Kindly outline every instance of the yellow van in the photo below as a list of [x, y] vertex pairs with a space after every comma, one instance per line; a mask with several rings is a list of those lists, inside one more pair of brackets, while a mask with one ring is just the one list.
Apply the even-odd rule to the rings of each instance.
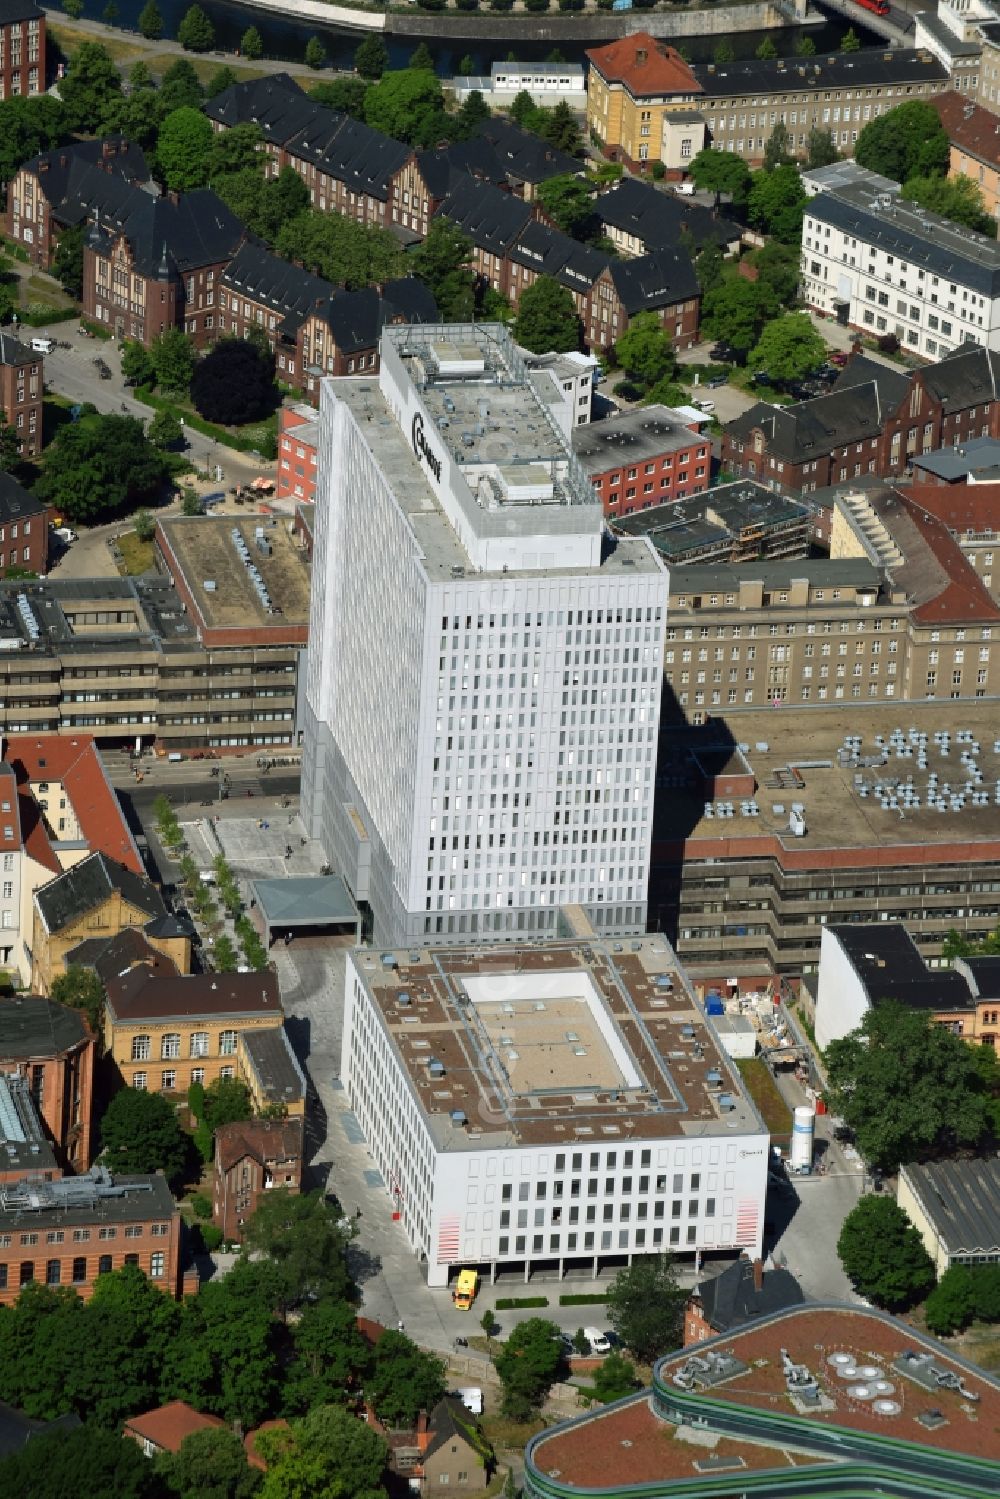
[[461, 1310], [466, 1310], [470, 1308], [477, 1294], [479, 1278], [478, 1273], [473, 1270], [461, 1270], [457, 1282], [452, 1294], [455, 1307]]

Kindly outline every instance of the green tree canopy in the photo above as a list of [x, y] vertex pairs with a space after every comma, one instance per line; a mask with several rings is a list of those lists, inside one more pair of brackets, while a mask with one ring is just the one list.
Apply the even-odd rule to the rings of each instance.
[[84, 42], [72, 56], [70, 68], [59, 86], [66, 125], [71, 131], [92, 134], [101, 130], [109, 106], [121, 97], [121, 82], [118, 70], [105, 48], [97, 43]]
[[616, 342], [617, 359], [631, 382], [647, 390], [659, 382], [674, 377], [676, 362], [672, 342], [656, 313], [646, 312], [634, 316]]
[[116, 415], [102, 416], [95, 412], [81, 416], [76, 422], [61, 427], [47, 450], [45, 468], [35, 485], [34, 492], [72, 522], [92, 522], [111, 514], [133, 508], [158, 494], [168, 472], [163, 456], [147, 442], [141, 423], [132, 417]]
[[827, 356], [827, 347], [806, 312], [789, 312], [768, 322], [749, 358], [750, 367], [755, 371], [765, 370], [773, 381], [786, 384], [803, 378], [821, 368]]
[[190, 60], [185, 58], [177, 58], [164, 73], [158, 95], [159, 108], [164, 116], [173, 110], [184, 106], [199, 107], [204, 97], [204, 92], [197, 72]]
[[21, 459], [21, 441], [17, 431], [10, 422], [5, 419], [2, 409], [0, 409], [0, 472], [9, 473], [19, 466]]
[[70, 1494], [89, 1495], [96, 1499], [157, 1499], [159, 1487], [153, 1467], [137, 1442], [125, 1440], [115, 1431], [87, 1425], [62, 1434], [34, 1438], [19, 1452], [0, 1460], [0, 1493], [27, 1499], [64, 1499]]
[[790, 163], [754, 173], [748, 199], [748, 216], [752, 226], [762, 229], [784, 243], [799, 243], [806, 194], [797, 168]]
[[563, 232], [575, 237], [581, 238], [593, 214], [593, 203], [589, 187], [585, 181], [578, 176], [567, 174], [550, 178], [539, 185], [536, 197], [545, 212]]
[[375, 1346], [373, 1367], [364, 1387], [383, 1423], [396, 1427], [411, 1426], [420, 1410], [430, 1411], [446, 1393], [445, 1373], [447, 1368], [442, 1360], [422, 1350], [402, 1333], [387, 1330]]
[[519, 344], [535, 353], [575, 351], [581, 349], [583, 330], [571, 292], [553, 278], [543, 275], [522, 292], [515, 322], [515, 336]]
[[188, 191], [204, 185], [208, 178], [208, 169], [214, 143], [217, 138], [207, 117], [201, 110], [186, 106], [175, 110], [166, 116], [159, 129], [156, 151], [157, 164], [167, 187], [175, 191]]
[[263, 151], [263, 132], [258, 124], [251, 122], [244, 122], [224, 131], [212, 133], [211, 145], [207, 155], [206, 175], [209, 181], [243, 171], [253, 171], [260, 175], [265, 159]]
[[222, 65], [212, 74], [205, 87], [205, 99], [212, 99], [230, 87], [239, 80], [233, 69], [227, 65]]
[[593, 1380], [594, 1391], [597, 1399], [604, 1403], [609, 1403], [621, 1399], [635, 1391], [638, 1386], [635, 1368], [631, 1362], [620, 1354], [613, 1352], [605, 1357], [594, 1373]]
[[535, 1317], [516, 1324], [494, 1360], [503, 1391], [502, 1405], [503, 1413], [515, 1421], [524, 1421], [534, 1415], [543, 1403], [564, 1362], [559, 1330], [552, 1322]]
[[243, 1243], [246, 1252], [256, 1251], [271, 1258], [280, 1273], [282, 1308], [295, 1307], [312, 1298], [328, 1297], [340, 1300], [354, 1300], [355, 1289], [347, 1268], [346, 1253], [348, 1235], [339, 1227], [339, 1218], [320, 1193], [291, 1194], [282, 1189], [273, 1189], [259, 1199], [255, 1213], [245, 1226]]
[[205, 1089], [204, 1110], [204, 1119], [214, 1131], [229, 1123], [248, 1120], [253, 1117], [252, 1101], [246, 1084], [239, 1079], [218, 1077]]
[[264, 44], [261, 34], [256, 26], [250, 26], [242, 35], [240, 45], [240, 51], [243, 56], [251, 60], [258, 60], [264, 57]]
[[788, 164], [792, 161], [791, 146], [791, 138], [787, 128], [780, 119], [773, 127], [765, 145], [763, 160], [763, 166], [765, 171], [772, 171], [777, 167]]
[[755, 51], [755, 57], [760, 60], [768, 60], [776, 58], [778, 54], [777, 49], [773, 41], [769, 36], [765, 36]]
[[699, 190], [715, 192], [717, 207], [723, 194], [730, 196], [735, 203], [742, 203], [748, 194], [751, 177], [750, 170], [745, 161], [735, 153], [714, 148], [705, 148], [696, 154], [689, 167], [689, 174]]
[[407, 255], [407, 270], [425, 284], [434, 297], [441, 317], [446, 321], [465, 321], [473, 315], [475, 303], [475, 278], [470, 266], [472, 255], [472, 243], [462, 230], [443, 217], [437, 216], [431, 222], [429, 231], [423, 242], [415, 246]]
[[976, 1267], [973, 1274], [974, 1302], [974, 1312], [976, 1317], [984, 1322], [993, 1323], [1000, 1321], [1000, 1264], [988, 1264]]
[[365, 120], [372, 127], [396, 139], [412, 144], [423, 143], [423, 132], [429, 118], [436, 118], [443, 109], [443, 94], [440, 82], [434, 73], [410, 68], [384, 73], [379, 82], [372, 84], [365, 95]]
[[816, 45], [814, 39], [807, 34], [799, 38], [796, 43], [795, 50], [796, 55], [804, 57], [813, 56], [816, 54]]
[[953, 177], [924, 175], [911, 177], [903, 186], [902, 197], [961, 225], [993, 238], [997, 236], [997, 221], [986, 209], [982, 191], [972, 178], [964, 175]]
[[925, 1320], [929, 1331], [936, 1336], [949, 1336], [964, 1329], [972, 1320], [976, 1312], [975, 1278], [973, 1273], [966, 1266], [955, 1264], [946, 1271], [937, 1285], [929, 1294], [923, 1308]]
[[0, 180], [9, 182], [22, 164], [31, 158], [60, 144], [68, 137], [69, 127], [63, 103], [49, 95], [28, 97], [16, 96], [0, 102]]
[[242, 425], [268, 417], [280, 402], [280, 394], [274, 381], [275, 357], [266, 344], [262, 347], [252, 338], [222, 338], [196, 365], [190, 384], [190, 397], [196, 409], [206, 420], [223, 425]]
[[336, 78], [319, 82], [313, 85], [309, 92], [310, 97], [332, 109], [348, 114], [359, 121], [364, 119], [364, 103], [370, 85], [364, 78], [351, 75], [343, 75]]
[[854, 154], [858, 164], [902, 183], [915, 176], [942, 175], [946, 172], [949, 158], [949, 141], [938, 114], [931, 104], [917, 99], [900, 105], [866, 124], [859, 134]]
[[844, 35], [841, 41], [841, 50], [845, 52], [853, 52], [861, 50], [861, 43], [852, 26]]
[[83, 249], [84, 229], [82, 225], [73, 225], [64, 229], [60, 235], [53, 259], [52, 269], [54, 274], [69, 296], [79, 301], [82, 296], [83, 284]]
[[528, 127], [554, 147], [571, 155], [580, 154], [580, 132], [576, 117], [566, 101], [560, 101], [553, 109], [539, 109]]
[[157, 40], [162, 37], [164, 28], [163, 18], [155, 0], [147, 0], [139, 14], [137, 22], [140, 34], [148, 40]]
[[105, 1000], [104, 986], [95, 971], [78, 964], [70, 964], [65, 972], [56, 976], [50, 985], [50, 996], [55, 1002], [80, 1011], [86, 1019], [92, 1033], [97, 1037], [101, 1032]]
[[163, 1094], [127, 1087], [120, 1090], [110, 1102], [101, 1122], [101, 1135], [105, 1162], [113, 1172], [123, 1174], [163, 1171], [169, 1181], [176, 1182], [182, 1178], [187, 1157], [187, 1139], [179, 1125], [175, 1109]]
[[133, 385], [151, 385], [155, 382], [156, 374], [152, 359], [143, 345], [137, 341], [127, 340], [122, 343], [121, 358], [122, 375], [126, 382]]
[[729, 276], [709, 291], [703, 299], [702, 334], [711, 338], [724, 338], [742, 357], [756, 344], [766, 319], [773, 314], [770, 299], [765, 289], [739, 276]]
[[677, 1285], [672, 1258], [665, 1256], [635, 1259], [632, 1265], [619, 1272], [609, 1289], [606, 1305], [608, 1320], [621, 1341], [641, 1360], [648, 1363], [678, 1347], [684, 1307], [687, 1293]]
[[861, 1199], [844, 1220], [837, 1247], [844, 1270], [857, 1292], [877, 1306], [893, 1311], [900, 1310], [920, 1299], [935, 1285], [934, 1266], [916, 1230], [905, 1213], [891, 1197], [872, 1194]]
[[840, 155], [830, 130], [819, 127], [813, 127], [807, 139], [806, 165], [810, 169], [817, 169], [834, 163], [840, 159]]
[[773, 311], [788, 305], [794, 300], [799, 280], [799, 250], [772, 240], [753, 252], [748, 259], [757, 272], [757, 284], [771, 300]]
[[213, 1428], [193, 1432], [184, 1439], [178, 1453], [162, 1452], [155, 1458], [155, 1469], [168, 1494], [179, 1499], [249, 1499], [257, 1490], [261, 1481], [259, 1472], [249, 1466], [243, 1443], [236, 1434], [223, 1428]]
[[379, 1499], [384, 1493], [384, 1474], [389, 1452], [384, 1437], [339, 1405], [316, 1407], [300, 1421], [293, 1422], [291, 1431], [267, 1431], [258, 1438], [258, 1448], [268, 1465], [258, 1499], [321, 1499], [332, 1494], [338, 1499]]
[[180, 447], [184, 439], [183, 429], [177, 417], [170, 410], [158, 410], [149, 422], [147, 429], [147, 437], [154, 447], [162, 451], [171, 451]]
[[362, 78], [372, 80], [380, 78], [388, 66], [389, 58], [388, 48], [380, 35], [371, 34], [362, 41], [355, 52], [354, 61], [355, 72]]
[[313, 69], [318, 70], [325, 65], [327, 58], [326, 48], [318, 35], [311, 35], [307, 41], [304, 56], [305, 64]]
[[150, 350], [150, 355], [158, 385], [166, 391], [178, 393], [187, 392], [195, 367], [195, 356], [193, 346], [187, 336], [178, 328], [171, 327], [155, 337]]
[[182, 18], [178, 27], [177, 40], [185, 50], [200, 53], [210, 51], [215, 46], [215, 30], [213, 24], [200, 5], [193, 4]]
[[451, 131], [452, 138], [457, 141], [473, 139], [478, 133], [484, 121], [492, 116], [480, 90], [471, 90], [454, 116]]
[[713, 62], [718, 65], [732, 63], [735, 59], [735, 50], [731, 41], [728, 37], [724, 37], [715, 44], [713, 51]]
[[854, 1132], [861, 1153], [873, 1166], [889, 1171], [930, 1154], [979, 1143], [988, 1125], [986, 1090], [972, 1047], [922, 1012], [909, 1010], [895, 1002], [875, 1002], [856, 1031], [830, 1043], [825, 1055], [829, 1085], [829, 1103]]
[[402, 268], [402, 251], [398, 242], [388, 231], [374, 227], [370, 228], [339, 216], [308, 209], [287, 220], [277, 235], [276, 248], [279, 255], [292, 260], [301, 260], [307, 267], [331, 282], [353, 289], [372, 285], [399, 275]]
[[373, 1365], [372, 1347], [357, 1328], [357, 1308], [349, 1302], [330, 1297], [306, 1304], [292, 1328], [293, 1356], [288, 1366], [283, 1384], [283, 1401], [285, 1414], [299, 1414], [326, 1403], [343, 1404], [351, 1393], [363, 1385]]
[[434, 58], [426, 43], [421, 41], [414, 51], [409, 60], [409, 68], [434, 71]]
[[184, 1301], [178, 1333], [164, 1352], [162, 1383], [164, 1397], [182, 1399], [229, 1422], [240, 1422], [246, 1430], [258, 1424], [274, 1410], [279, 1392], [281, 1369], [279, 1325], [273, 1311], [281, 1295], [280, 1276], [273, 1263], [241, 1259], [224, 1278], [203, 1283], [197, 1295]]

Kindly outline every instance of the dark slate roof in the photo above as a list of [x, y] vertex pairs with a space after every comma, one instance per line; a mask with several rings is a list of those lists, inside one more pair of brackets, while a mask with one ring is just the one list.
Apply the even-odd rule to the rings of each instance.
[[950, 1256], [988, 1253], [995, 1257], [1000, 1251], [1000, 1155], [985, 1159], [951, 1160], [909, 1165], [903, 1168], [907, 1182]]
[[1000, 1000], [1000, 955], [969, 956], [956, 962], [957, 969], [968, 976], [971, 991], [977, 999]]
[[26, 995], [0, 999], [0, 1057], [3, 1061], [44, 1056], [52, 1056], [69, 1049], [86, 1039], [88, 1032], [81, 1012], [62, 1005], [46, 997]]
[[270, 1029], [249, 1029], [244, 1036], [244, 1047], [259, 1083], [262, 1097], [269, 1103], [292, 1104], [305, 1097], [307, 1090], [306, 1079], [292, 1049], [284, 1025]]
[[967, 982], [956, 970], [930, 970], [907, 930], [901, 923], [833, 925], [829, 928], [850, 962], [864, 989], [870, 1005], [895, 1001], [912, 1010], [968, 1009], [972, 1002]]
[[480, 123], [480, 134], [494, 149], [498, 161], [512, 183], [538, 184], [556, 176], [583, 173], [585, 166], [584, 162], [556, 148], [537, 135], [520, 127], [512, 121], [502, 116], [494, 115]]
[[854, 353], [837, 377], [832, 389], [838, 391], [873, 381], [877, 383], [879, 398], [886, 412], [902, 403], [909, 393], [911, 372], [896, 369], [863, 353]]
[[611, 276], [628, 317], [647, 310], [656, 310], [683, 301], [700, 297], [700, 289], [691, 258], [685, 250], [661, 250], [630, 260], [615, 260], [610, 263]]
[[1000, 391], [1000, 354], [977, 345], [958, 349], [936, 364], [921, 370], [921, 378], [927, 389], [941, 402], [946, 412], [961, 410], [996, 400]]
[[[66, 1433], [79, 1427], [81, 1423], [77, 1415], [70, 1413], [48, 1421], [31, 1418], [12, 1406], [0, 1401], [0, 1458], [19, 1453], [32, 1438]], [[2, 0], [0, 0], [0, 24], [4, 24], [4, 13]]]
[[484, 1456], [489, 1452], [489, 1444], [480, 1431], [474, 1418], [459, 1398], [446, 1395], [431, 1411], [428, 1424], [431, 1434], [429, 1442], [422, 1455], [425, 1460], [450, 1443], [461, 1440], [468, 1444], [477, 1455]]
[[741, 1257], [716, 1277], [699, 1283], [697, 1293], [700, 1297], [705, 1318], [716, 1332], [727, 1333], [758, 1317], [774, 1314], [803, 1304], [805, 1299], [797, 1280], [788, 1270], [781, 1268], [766, 1269], [763, 1273], [760, 1292], [755, 1289], [754, 1267], [750, 1260]]
[[382, 329], [387, 323], [432, 323], [438, 321], [438, 310], [433, 296], [423, 283], [412, 277], [389, 280], [380, 291], [374, 287], [337, 292], [315, 304], [313, 310], [328, 325], [338, 350], [347, 354], [375, 348]]
[[101, 852], [96, 852], [37, 890], [35, 901], [49, 935], [56, 932], [106, 901], [113, 890], [117, 890], [127, 902], [145, 913], [150, 919], [163, 915], [165, 908], [159, 893], [149, 881]]
[[298, 159], [308, 162], [324, 173], [343, 183], [352, 191], [383, 201], [387, 201], [390, 180], [412, 154], [412, 148], [347, 115], [319, 106], [314, 106], [315, 114], [305, 127], [286, 143], [286, 150]]
[[163, 920], [172, 921], [176, 919], [169, 916], [162, 918], [155, 918], [141, 930], [135, 927], [127, 927], [114, 935], [86, 939], [68, 952], [64, 960], [66, 965], [77, 964], [93, 969], [105, 985], [138, 963], [144, 963], [162, 973], [177, 974], [177, 969], [172, 960], [152, 945], [147, 935], [157, 935], [151, 930]]
[[834, 53], [793, 63], [786, 59], [751, 59], [720, 65], [700, 64], [691, 69], [706, 99], [742, 94], [755, 95], [773, 95], [808, 89], [816, 90], [926, 82], [944, 82], [948, 77], [947, 70], [929, 53], [912, 49], [888, 50], [880, 46], [851, 53]]
[[282, 145], [304, 128], [323, 107], [309, 98], [289, 75], [278, 72], [232, 85], [205, 104], [203, 109], [209, 118], [229, 128], [246, 123], [257, 123], [266, 141]]
[[30, 349], [16, 337], [12, 334], [0, 331], [0, 365], [12, 367], [38, 362], [39, 355]]
[[500, 257], [505, 255], [533, 217], [530, 205], [507, 192], [469, 177], [455, 183], [439, 211], [466, 233], [476, 246]]
[[535, 221], [529, 221], [510, 252], [510, 258], [515, 262], [555, 279], [572, 291], [587, 294], [608, 264], [607, 255], [577, 241], [558, 230]]
[[747, 441], [757, 428], [765, 433], [770, 454], [792, 463], [809, 462], [847, 444], [877, 437], [887, 419], [907, 396], [910, 377], [861, 356], [854, 356], [829, 394], [781, 407], [759, 402], [726, 426], [730, 438]]
[[417, 161], [420, 172], [431, 196], [437, 199], [443, 198], [454, 184], [463, 177], [470, 176], [502, 187], [507, 185], [507, 173], [501, 164], [493, 147], [481, 136], [468, 141], [457, 142], [443, 149], [421, 151], [417, 153]]
[[26, 163], [25, 169], [36, 177], [57, 221], [64, 225], [75, 224], [90, 216], [95, 208], [112, 212], [121, 206], [131, 187], [147, 184], [154, 195], [159, 191], [151, 183], [148, 165], [140, 147], [122, 137], [104, 137], [99, 139], [72, 144], [40, 154]]
[[153, 199], [143, 191], [132, 188], [117, 211], [101, 215], [88, 234], [88, 243], [107, 254], [120, 234], [130, 243], [137, 272], [145, 276], [162, 279], [172, 274], [183, 275], [190, 270], [231, 260], [245, 236], [245, 228], [241, 222], [211, 189], [197, 189], [174, 200], [170, 198]]
[[740, 226], [697, 204], [689, 203], [636, 178], [626, 177], [595, 200], [595, 211], [603, 222], [639, 238], [648, 249], [673, 248], [680, 244], [682, 233], [689, 235], [697, 250], [710, 243], [724, 246], [739, 240], [743, 232]]
[[44, 511], [47, 507], [27, 491], [19, 482], [6, 472], [0, 472], [0, 525], [10, 521], [16, 521], [24, 517], [32, 517]]
[[254, 302], [262, 304], [280, 315], [284, 329], [293, 335], [312, 307], [333, 294], [334, 289], [330, 283], [273, 254], [257, 242], [248, 240], [241, 246], [221, 277], [222, 284]]
[[0, 25], [9, 25], [19, 21], [37, 19], [42, 17], [44, 11], [32, 0], [0, 0]]

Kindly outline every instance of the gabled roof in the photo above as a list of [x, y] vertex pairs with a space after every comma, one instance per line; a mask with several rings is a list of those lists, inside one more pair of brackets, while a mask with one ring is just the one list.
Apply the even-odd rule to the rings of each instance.
[[[32, 495], [15, 479], [8, 472], [0, 471], [0, 525], [10, 522], [33, 517], [43, 513], [49, 508]], [[31, 359], [37, 359], [37, 355], [31, 355]], [[14, 362], [0, 359], [4, 363]]]
[[759, 1291], [756, 1286], [754, 1265], [748, 1258], [740, 1258], [717, 1276], [699, 1282], [696, 1293], [700, 1298], [705, 1319], [716, 1332], [725, 1333], [758, 1317], [773, 1314], [803, 1304], [805, 1300], [801, 1287], [793, 1275], [786, 1269], [776, 1267], [763, 1270]]
[[940, 401], [945, 412], [949, 413], [997, 399], [1000, 389], [1000, 354], [978, 345], [967, 345], [950, 354], [940, 361], [919, 371], [919, 377], [927, 389]]
[[504, 256], [533, 217], [532, 206], [502, 190], [469, 177], [455, 182], [440, 208], [439, 212], [460, 228], [477, 247], [499, 256]]
[[16, 1408], [0, 1401], [0, 1458], [20, 1452], [34, 1437], [52, 1435], [73, 1430], [81, 1425], [79, 1417], [74, 1414], [67, 1414], [50, 1421], [38, 1420], [29, 1417]]
[[278, 72], [234, 84], [206, 102], [203, 108], [209, 118], [229, 128], [239, 124], [253, 123], [258, 125], [266, 141], [283, 144], [304, 128], [322, 106], [309, 98], [289, 74]]
[[152, 918], [162, 914], [165, 908], [157, 889], [145, 878], [100, 852], [96, 852], [36, 891], [34, 900], [48, 935], [56, 933], [104, 903], [117, 890], [125, 902]]
[[187, 975], [160, 975], [141, 964], [107, 982], [107, 1004], [113, 1019], [123, 1020], [234, 1016], [274, 1017], [275, 1025], [281, 1022], [281, 1010], [277, 979], [271, 970], [252, 973], [210, 973]]
[[585, 168], [584, 162], [555, 147], [536, 134], [524, 129], [503, 115], [493, 115], [480, 123], [480, 137], [492, 147], [499, 165], [513, 184], [527, 183], [538, 184], [556, 176], [581, 174]]
[[434, 323], [438, 317], [437, 307], [432, 294], [422, 282], [411, 276], [387, 281], [381, 292], [375, 287], [336, 292], [312, 306], [311, 313], [321, 319], [330, 330], [337, 348], [346, 354], [375, 348], [383, 327], [388, 323]]
[[[936, 564], [938, 576], [921, 601], [919, 585], [911, 577], [907, 566], [893, 570], [894, 579], [902, 582], [909, 595], [918, 600], [910, 617], [921, 624], [947, 624], [995, 623], [1000, 621], [1000, 608], [946, 525], [901, 491], [896, 491], [897, 497], [906, 512], [910, 523]], [[900, 542], [899, 527], [887, 527], [895, 541]], [[903, 541], [908, 565], [912, 554]]]
[[560, 231], [537, 221], [530, 221], [526, 225], [509, 253], [512, 261], [555, 279], [572, 291], [587, 295], [608, 264], [607, 255], [577, 241]]
[[242, 223], [212, 190], [203, 187], [182, 195], [175, 200], [170, 198], [153, 199], [141, 189], [131, 188], [118, 208], [101, 213], [88, 233], [87, 243], [105, 253], [109, 252], [120, 235], [127, 240], [135, 260], [135, 270], [143, 276], [162, 279], [170, 275], [183, 275], [193, 269], [228, 261], [234, 256], [246, 233]]
[[623, 84], [634, 97], [647, 96], [694, 95], [702, 92], [702, 86], [689, 66], [675, 49], [645, 31], [636, 31], [605, 46], [587, 50], [586, 55], [593, 68], [608, 82]]
[[303, 1147], [303, 1128], [301, 1119], [268, 1120], [257, 1119], [225, 1124], [217, 1130], [215, 1136], [215, 1156], [217, 1164], [225, 1172], [247, 1157], [254, 1159], [262, 1166], [269, 1161], [300, 1160]]
[[202, 1414], [184, 1401], [176, 1400], [147, 1412], [128, 1419], [124, 1423], [124, 1433], [141, 1441], [148, 1441], [160, 1449], [175, 1453], [179, 1451], [185, 1438], [196, 1432], [208, 1429], [225, 1428], [226, 1424], [221, 1418]]
[[648, 250], [678, 247], [683, 235], [689, 236], [697, 250], [708, 244], [727, 245], [740, 240], [743, 231], [739, 225], [697, 204], [685, 202], [673, 195], [632, 177], [623, 177], [619, 182], [597, 198], [594, 209], [603, 222], [639, 239]]
[[937, 113], [952, 145], [981, 163], [995, 168], [1000, 167], [1000, 135], [997, 131], [997, 117], [954, 90], [950, 90], [928, 100]]
[[[904, 492], [918, 506], [941, 521], [956, 538], [963, 539], [969, 531], [981, 534], [991, 532], [1000, 541], [1000, 483], [984, 483], [949, 485], [913, 482], [904, 486]], [[985, 439], [989, 444], [995, 440]]]
[[[113, 936], [86, 939], [65, 954], [65, 965], [76, 964], [93, 969], [105, 985], [138, 964], [144, 964], [152, 971], [162, 975], [176, 975], [178, 971], [176, 964], [150, 942], [144, 932], [135, 927], [127, 927]], [[158, 923], [154, 921], [146, 924], [145, 932]]]
[[0, 1060], [4, 1061], [56, 1056], [77, 1046], [88, 1039], [89, 1033], [81, 1012], [58, 1003], [47, 997], [32, 995], [20, 995], [0, 999]]
[[303, 129], [285, 143], [287, 151], [298, 159], [309, 162], [319, 171], [343, 183], [352, 191], [383, 201], [388, 199], [390, 178], [412, 156], [412, 148], [347, 115], [319, 106], [314, 106], [316, 112]]
[[456, 142], [443, 149], [424, 150], [417, 153], [417, 163], [422, 178], [433, 198], [442, 199], [455, 181], [465, 176], [471, 176], [503, 187], [507, 181], [507, 175], [492, 145], [481, 136], [467, 141]]
[[149, 184], [154, 192], [158, 191], [151, 183], [149, 168], [141, 147], [123, 137], [112, 136], [65, 145], [40, 154], [27, 162], [23, 169], [35, 177], [59, 224], [76, 224], [87, 218], [95, 207], [114, 211], [122, 202], [131, 186]]
[[664, 249], [630, 260], [611, 260], [610, 265], [611, 277], [628, 317], [643, 311], [655, 311], [682, 301], [700, 298], [700, 288], [692, 261], [685, 249]]
[[430, 1438], [422, 1454], [424, 1461], [449, 1443], [459, 1440], [464, 1442], [484, 1460], [492, 1453], [489, 1443], [478, 1427], [472, 1415], [456, 1396], [445, 1396], [430, 1412], [429, 1420]]
[[14, 335], [0, 330], [0, 365], [14, 367], [32, 363], [38, 363], [39, 357], [37, 353], [31, 350]]
[[970, 991], [977, 1000], [993, 1000], [1000, 999], [1000, 955], [981, 955], [957, 959], [955, 965], [956, 969], [964, 975], [969, 985]]
[[827, 455], [839, 447], [877, 437], [881, 432], [887, 417], [895, 411], [909, 388], [909, 380], [904, 376], [857, 355], [844, 370], [847, 380], [842, 380], [826, 395], [780, 407], [760, 401], [726, 426], [727, 435], [738, 440], [749, 440], [755, 430], [765, 433], [768, 454], [794, 464], [808, 462]]
[[701, 91], [708, 97], [726, 98], [743, 94], [768, 95], [839, 88], [896, 84], [910, 82], [945, 82], [949, 73], [933, 55], [924, 49], [888, 49], [877, 45], [854, 52], [835, 52], [802, 60], [750, 58], [726, 64], [695, 64], [693, 71]]
[[40, 18], [44, 13], [33, 0], [0, 0], [0, 25], [7, 25], [21, 21]]
[[248, 239], [241, 246], [220, 277], [222, 284], [246, 299], [264, 305], [281, 316], [285, 327], [292, 335], [316, 303], [331, 296], [335, 290], [332, 285], [319, 277], [273, 254], [257, 241]]
[[14, 768], [19, 786], [22, 829], [27, 853], [57, 873], [61, 868], [40, 818], [38, 808], [29, 792], [29, 784], [62, 783], [84, 840], [92, 850], [102, 852], [137, 875], [144, 873], [142, 861], [93, 739], [89, 735], [15, 734], [4, 740], [4, 759]]
[[934, 1231], [941, 1239], [949, 1256], [990, 1253], [995, 1257], [1000, 1251], [1000, 1155], [988, 1159], [950, 1160], [904, 1166], [902, 1173]]

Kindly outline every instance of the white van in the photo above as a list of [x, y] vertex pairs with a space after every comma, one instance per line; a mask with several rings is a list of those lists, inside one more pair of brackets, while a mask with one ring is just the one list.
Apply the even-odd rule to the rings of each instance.
[[593, 1353], [601, 1355], [609, 1353], [611, 1349], [611, 1345], [607, 1336], [594, 1327], [585, 1327], [583, 1331]]
[[37, 352], [43, 354], [49, 354], [55, 349], [55, 343], [52, 339], [45, 337], [35, 337], [31, 339], [30, 347], [33, 352]]
[[676, 195], [689, 196], [693, 196], [696, 190], [694, 182], [690, 181], [686, 181], [674, 184], [673, 191]]

